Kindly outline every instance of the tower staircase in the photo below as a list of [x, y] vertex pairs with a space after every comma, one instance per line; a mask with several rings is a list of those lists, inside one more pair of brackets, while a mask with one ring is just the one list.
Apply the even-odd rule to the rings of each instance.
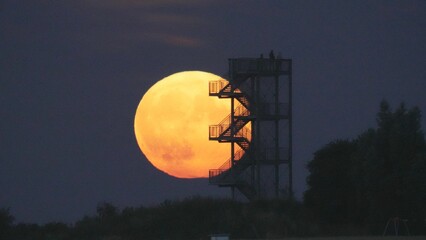
[[235, 187], [249, 199], [253, 199], [256, 195], [256, 192], [252, 185], [247, 183], [242, 176], [247, 168], [252, 165], [252, 159], [250, 151], [251, 139], [251, 126], [248, 124], [253, 118], [250, 111], [253, 107], [250, 97], [237, 88], [231, 83], [221, 79], [221, 80], [209, 82], [209, 96], [217, 96], [220, 98], [233, 98], [238, 101], [232, 112], [222, 120], [219, 124], [209, 126], [209, 140], [215, 140], [219, 142], [228, 142], [237, 144], [240, 149], [233, 154], [234, 156], [225, 161], [218, 169], [213, 169], [209, 170], [209, 183], [221, 186], [231, 186]]
[[[288, 192], [289, 197], [292, 193], [292, 82], [292, 59], [275, 58], [272, 50], [269, 58], [263, 58], [262, 54], [260, 58], [229, 58], [229, 68], [225, 78], [230, 80], [220, 79], [209, 82], [209, 96], [231, 99], [231, 112], [217, 124], [209, 126], [209, 139], [223, 143], [230, 143], [231, 157], [216, 169], [209, 169], [209, 184], [232, 188], [233, 198], [235, 188], [250, 200], [255, 199], [284, 196], [283, 192]], [[280, 176], [288, 173], [288, 188]]]

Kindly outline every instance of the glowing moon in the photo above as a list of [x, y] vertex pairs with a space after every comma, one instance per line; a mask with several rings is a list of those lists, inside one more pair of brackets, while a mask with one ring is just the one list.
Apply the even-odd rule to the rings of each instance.
[[134, 128], [137, 141], [140, 148], [149, 161], [158, 169], [170, 175], [181, 178], [191, 178], [208, 177], [208, 170], [220, 167], [230, 157], [230, 148], [228, 144], [209, 141], [209, 135], [208, 126], [217, 124], [230, 113], [230, 100], [209, 96], [208, 89], [209, 81], [220, 80], [219, 76], [210, 73], [198, 71], [186, 71], [171, 75], [157, 82], [146, 92], [139, 104], [135, 115]]

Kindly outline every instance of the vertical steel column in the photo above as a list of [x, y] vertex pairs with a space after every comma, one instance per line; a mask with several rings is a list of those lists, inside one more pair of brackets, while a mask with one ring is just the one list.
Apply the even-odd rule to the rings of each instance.
[[[231, 97], [231, 106], [230, 121], [231, 138], [235, 137], [234, 117], [234, 97]], [[234, 166], [235, 162], [234, 145], [235, 141], [231, 141], [231, 167]]]
[[[229, 126], [231, 129], [231, 138], [235, 137], [234, 136], [234, 129], [232, 123], [233, 125], [234, 117], [234, 97], [231, 97], [231, 117], [230, 121]], [[230, 77], [229, 82], [232, 84], [234, 84], [234, 66], [232, 61], [229, 61], [229, 75]], [[235, 142], [231, 140], [231, 168], [234, 167], [235, 163], [235, 153], [234, 155], [235, 149]], [[235, 199], [235, 187], [233, 184], [231, 187], [232, 197], [232, 199]], [[231, 87], [231, 92], [233, 92], [232, 88]]]
[[[234, 118], [234, 102], [235, 98], [233, 97], [231, 97], [231, 109], [230, 118], [230, 122], [231, 138], [235, 137]], [[234, 147], [235, 141], [231, 141], [231, 169], [235, 164], [235, 145]], [[235, 186], [231, 186], [232, 195], [232, 199], [235, 199]]]
[[275, 197], [278, 198], [279, 196], [279, 144], [279, 124], [280, 120], [279, 111], [279, 77], [278, 72], [275, 76], [275, 100], [274, 98], [275, 106], [275, 114], [274, 118], [275, 126], [275, 135], [274, 140], [275, 144], [274, 148], [275, 152], [275, 167]]
[[289, 80], [289, 108], [288, 112], [289, 118], [289, 159], [288, 165], [289, 169], [289, 195], [292, 199], [293, 195], [293, 182], [292, 161], [292, 141], [293, 143], [292, 134], [292, 60], [289, 60], [289, 76], [288, 74]]
[[260, 164], [261, 166], [260, 159], [260, 152], [261, 148], [260, 143], [260, 115], [260, 77], [258, 76], [256, 77], [255, 86], [255, 92], [256, 112], [256, 127], [255, 134], [256, 132], [255, 139], [255, 156], [256, 176], [257, 174], [256, 182], [256, 186], [257, 198], [260, 199], [261, 195], [261, 173]]
[[[256, 128], [257, 130], [256, 123], [256, 118], [255, 120], [250, 123], [252, 123], [251, 128], [252, 144], [251, 149], [249, 149], [251, 161], [251, 186], [255, 186], [255, 173], [256, 175], [255, 168], [255, 157], [256, 159], [255, 153], [256, 153], [253, 149], [257, 148], [255, 147], [256, 141], [255, 139], [256, 135]], [[250, 77], [250, 89], [251, 91], [250, 96], [255, 97], [255, 77]], [[251, 111], [251, 115], [256, 115], [257, 107], [257, 106], [256, 102], [252, 102], [250, 111]], [[254, 105], [255, 107], [252, 106]]]

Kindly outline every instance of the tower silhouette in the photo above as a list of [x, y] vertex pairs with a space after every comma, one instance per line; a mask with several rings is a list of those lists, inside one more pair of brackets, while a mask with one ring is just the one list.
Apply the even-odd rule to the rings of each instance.
[[250, 200], [265, 198], [289, 197], [293, 194], [292, 183], [292, 59], [268, 58], [235, 58], [229, 59], [229, 69], [227, 77], [228, 81], [221, 79], [209, 82], [209, 95], [221, 98], [227, 98], [231, 99], [230, 114], [217, 124], [209, 126], [209, 139], [224, 143], [230, 143], [231, 149], [229, 159], [216, 169], [209, 170], [209, 183], [218, 186], [231, 188], [233, 197], [240, 193]]

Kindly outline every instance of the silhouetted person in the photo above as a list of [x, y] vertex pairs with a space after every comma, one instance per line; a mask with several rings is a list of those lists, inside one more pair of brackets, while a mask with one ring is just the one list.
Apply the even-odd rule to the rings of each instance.
[[264, 69], [263, 68], [263, 63], [264, 57], [263, 53], [261, 54], [260, 55], [259, 60], [261, 61], [257, 61], [257, 68], [260, 70]]
[[275, 59], [275, 56], [273, 50], [271, 50], [269, 54], [269, 58], [271, 59]]

